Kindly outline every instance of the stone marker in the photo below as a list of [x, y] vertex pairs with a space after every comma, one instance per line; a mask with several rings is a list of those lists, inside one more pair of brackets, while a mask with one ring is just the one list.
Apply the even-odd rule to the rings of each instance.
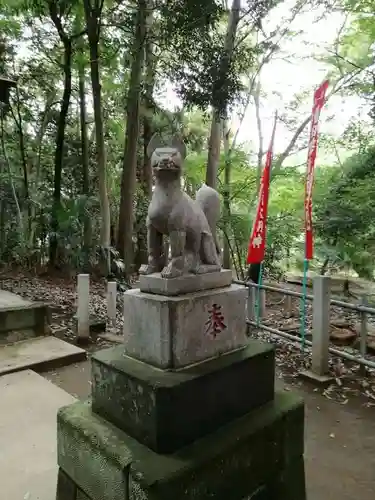
[[[231, 271], [219, 269], [215, 229], [217, 210], [217, 197], [210, 188], [202, 189], [195, 202], [181, 192], [180, 179], [184, 147], [176, 140], [171, 147], [153, 149], [156, 144], [152, 141], [149, 149], [157, 182], [149, 212], [148, 240], [149, 262], [142, 270], [140, 288], [124, 293], [124, 344], [92, 354], [92, 398], [86, 403], [78, 403], [62, 409], [58, 416], [58, 462], [60, 469], [56, 499], [71, 500], [244, 500], [306, 500], [303, 452], [304, 406], [300, 399], [290, 394], [274, 394], [274, 350], [271, 345], [247, 339], [245, 315], [247, 292], [245, 287], [230, 284]], [[168, 234], [171, 245], [171, 263], [162, 262], [162, 234]]]

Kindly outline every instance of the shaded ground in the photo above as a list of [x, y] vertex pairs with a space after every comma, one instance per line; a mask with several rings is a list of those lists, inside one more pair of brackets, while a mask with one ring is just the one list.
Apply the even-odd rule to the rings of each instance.
[[[364, 408], [359, 401], [350, 401], [345, 405], [332, 401], [305, 385], [293, 386], [278, 379], [278, 387], [288, 390], [296, 390], [304, 397], [306, 404], [306, 470], [308, 494], [308, 500], [374, 500], [375, 496], [375, 410], [371, 408]], [[45, 374], [46, 378], [76, 397], [84, 399], [88, 397], [91, 389], [90, 378], [90, 363], [86, 361]]]

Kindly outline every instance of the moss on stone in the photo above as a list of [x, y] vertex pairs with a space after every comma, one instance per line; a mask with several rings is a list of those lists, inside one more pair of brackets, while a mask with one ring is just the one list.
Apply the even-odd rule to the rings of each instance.
[[[125, 356], [121, 346], [94, 354], [92, 360], [92, 388], [93, 410], [145, 445], [159, 453], [172, 453], [233, 420], [240, 417], [272, 400], [274, 395], [274, 348], [256, 341], [245, 348], [176, 372], [167, 372]], [[263, 383], [253, 385], [250, 390], [245, 380], [251, 381], [258, 377]]]
[[[301, 452], [303, 437], [303, 404], [300, 398], [290, 393], [278, 393], [273, 402], [227, 425], [171, 455], [159, 455], [91, 412], [89, 404], [77, 403], [61, 410], [58, 419], [58, 456], [59, 464], [70, 476], [78, 465], [66, 452], [66, 444], [70, 439], [72, 447], [82, 447], [84, 442], [89, 443], [91, 448], [96, 448], [95, 455], [99, 455], [103, 470], [103, 481], [118, 481], [130, 460], [131, 498], [155, 500], [183, 500], [223, 499], [239, 500], [245, 498], [258, 490], [261, 499], [262, 486], [269, 485], [273, 478], [280, 478], [280, 483], [287, 492], [288, 474], [288, 463], [296, 462], [290, 458]], [[299, 444], [293, 448], [288, 447], [286, 439], [292, 436]], [[301, 485], [303, 471], [298, 470], [299, 480]], [[305, 500], [296, 496], [292, 500]], [[109, 466], [111, 473], [105, 471]], [[286, 500], [285, 494], [280, 500]]]

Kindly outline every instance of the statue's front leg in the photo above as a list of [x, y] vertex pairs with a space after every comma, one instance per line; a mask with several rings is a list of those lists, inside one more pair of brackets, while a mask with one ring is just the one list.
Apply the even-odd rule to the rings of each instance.
[[174, 278], [183, 275], [185, 270], [185, 255], [186, 233], [185, 231], [171, 231], [169, 237], [171, 253], [171, 260], [169, 264], [165, 267], [161, 273], [163, 278]]
[[147, 230], [148, 261], [148, 265], [142, 265], [139, 271], [139, 275], [140, 274], [146, 275], [154, 273], [159, 272], [163, 269], [164, 264], [162, 259], [163, 249], [163, 235], [158, 231], [157, 231], [153, 225], [149, 224]]

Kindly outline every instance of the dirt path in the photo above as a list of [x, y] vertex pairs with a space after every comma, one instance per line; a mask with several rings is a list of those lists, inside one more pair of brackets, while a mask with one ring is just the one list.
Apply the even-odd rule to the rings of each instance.
[[305, 433], [306, 455], [306, 475], [308, 491], [308, 500], [352, 500], [357, 499], [366, 500], [375, 499], [375, 414], [374, 409], [348, 407], [329, 400], [319, 394], [299, 390], [300, 394], [304, 397], [306, 404], [306, 428]]
[[[308, 494], [308, 500], [375, 500], [375, 408], [362, 408], [359, 402], [351, 402], [350, 406], [343, 406], [322, 396], [307, 386], [296, 389], [304, 398], [306, 403], [306, 470]], [[84, 399], [88, 397], [91, 391], [90, 378], [90, 363], [86, 361], [45, 374], [46, 378], [78, 398]], [[279, 388], [291, 388], [278, 382]]]

